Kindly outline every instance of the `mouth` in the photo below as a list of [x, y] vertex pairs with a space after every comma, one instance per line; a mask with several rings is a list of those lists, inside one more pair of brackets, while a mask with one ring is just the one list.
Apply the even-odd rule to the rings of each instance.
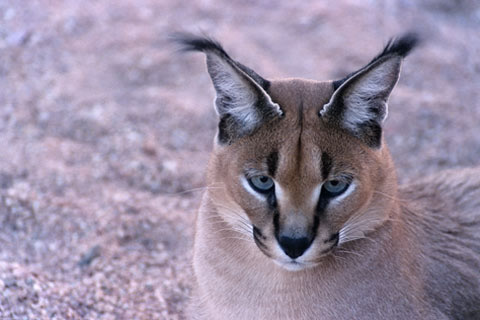
[[316, 260], [312, 261], [297, 261], [296, 259], [292, 259], [287, 261], [283, 261], [273, 260], [276, 264], [289, 271], [299, 271], [314, 267], [318, 265], [322, 262], [323, 258], [331, 252], [338, 246], [339, 242], [339, 234], [335, 233], [327, 240], [323, 242], [326, 244], [331, 244], [328, 248], [320, 252], [320, 256]]
[[327, 255], [331, 252], [338, 246], [339, 242], [339, 233], [334, 233], [331, 237], [324, 241], [325, 244], [330, 246], [320, 252], [320, 256], [314, 261], [298, 261], [297, 259], [283, 260], [278, 260], [273, 257], [269, 251], [267, 245], [263, 242], [267, 239], [257, 227], [253, 226], [253, 237], [255, 243], [262, 253], [273, 260], [275, 264], [289, 271], [299, 271], [314, 267], [321, 263], [322, 258]]

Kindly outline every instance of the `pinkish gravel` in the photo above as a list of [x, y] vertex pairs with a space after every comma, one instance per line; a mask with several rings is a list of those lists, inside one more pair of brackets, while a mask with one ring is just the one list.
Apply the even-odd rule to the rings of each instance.
[[332, 2], [308, 1], [293, 3], [270, 1], [195, 1], [115, 0], [95, 1], [61, 0], [0, 0], [0, 223], [0, 319], [183, 319], [191, 283], [190, 263], [194, 216], [204, 182], [203, 174], [217, 122], [212, 107], [213, 93], [201, 55], [177, 56], [167, 42], [167, 34], [174, 30], [205, 31], [220, 39], [232, 55], [268, 78], [294, 76], [318, 79], [338, 78], [367, 62], [391, 36], [413, 28], [424, 34], [429, 40], [405, 62], [401, 81], [392, 97], [386, 132], [402, 181], [445, 168], [479, 165], [480, 152], [480, 37], [480, 5], [477, 1], [459, 0], [338, 1]]

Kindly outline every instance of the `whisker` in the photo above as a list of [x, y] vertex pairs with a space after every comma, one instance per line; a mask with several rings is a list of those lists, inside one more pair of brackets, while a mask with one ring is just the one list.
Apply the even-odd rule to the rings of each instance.
[[391, 195], [378, 190], [375, 190], [372, 192], [383, 196], [392, 200], [394, 200], [400, 202], [404, 202], [408, 201], [406, 199], [402, 199]]
[[246, 232], [247, 232], [247, 236], [248, 235], [252, 234], [249, 231], [249, 230], [232, 227], [228, 228], [224, 228], [213, 231], [216, 233], [219, 233], [225, 231], [236, 231], [241, 233]]
[[173, 193], [163, 193], [164, 195], [173, 196], [177, 196], [186, 194], [191, 193], [203, 191], [213, 189], [223, 189], [223, 187], [203, 186], [205, 187], [191, 188], [193, 189], [184, 190], [179, 192]]
[[251, 243], [250, 239], [239, 237], [222, 237], [218, 239], [221, 240], [241, 240], [246, 242]]
[[[251, 225], [248, 220], [247, 220], [242, 217], [235, 214], [225, 214], [224, 212], [223, 216], [226, 217], [233, 218], [240, 222], [250, 226]], [[220, 216], [216, 216], [214, 217], [207, 217], [205, 218], [207, 222], [213, 222], [211, 223], [219, 222], [217, 223], [224, 222], [224, 223], [226, 222], [224, 218]]]
[[348, 250], [342, 248], [338, 248], [334, 251], [338, 251], [340, 253], [352, 254], [360, 257], [364, 257], [365, 256], [357, 252]]
[[361, 215], [353, 216], [345, 223], [343, 228], [339, 231], [340, 237], [340, 243], [344, 243], [355, 240], [364, 238], [368, 238], [366, 234], [371, 232], [375, 230], [373, 226], [374, 224], [385, 221], [383, 219], [373, 218], [369, 218], [365, 219], [365, 217]]
[[[222, 208], [229, 209], [229, 210], [233, 210], [232, 208], [221, 204], [215, 204], [215, 206]], [[258, 206], [250, 208], [251, 210], [255, 210], [264, 208], [265, 206], [263, 205], [259, 205], [261, 206]]]
[[346, 258], [339, 255], [334, 254], [336, 253], [335, 251], [337, 250], [335, 250], [331, 252], [332, 256], [336, 258], [337, 260], [337, 258], [342, 260], [344, 261], [348, 260]]

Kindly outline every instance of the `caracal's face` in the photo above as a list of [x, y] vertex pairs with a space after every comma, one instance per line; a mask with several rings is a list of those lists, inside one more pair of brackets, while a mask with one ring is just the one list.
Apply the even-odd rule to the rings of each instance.
[[255, 243], [257, 248], [266, 256], [287, 270], [300, 270], [320, 264], [326, 255], [332, 254], [345, 243], [365, 236], [384, 221], [385, 213], [382, 208], [386, 190], [375, 190], [379, 188], [387, 188], [385, 178], [392, 170], [390, 160], [385, 158], [384, 147], [372, 149], [342, 130], [324, 123], [318, 113], [329, 100], [333, 92], [332, 83], [294, 80], [272, 82], [268, 92], [274, 102], [278, 103], [284, 112], [283, 117], [275, 119], [262, 127], [253, 135], [237, 140], [234, 144], [216, 146], [214, 156], [215, 169], [211, 172], [212, 196], [219, 205], [218, 212], [242, 236]]
[[251, 69], [232, 59], [219, 43], [211, 39], [184, 34], [178, 40], [186, 51], [203, 51], [206, 55], [207, 68], [216, 92], [215, 106], [219, 119], [218, 133], [215, 142], [215, 148], [209, 171], [209, 195], [218, 215], [230, 225], [229, 231], [238, 233], [276, 263], [288, 270], [299, 270], [320, 264], [325, 256], [333, 253], [346, 242], [364, 237], [387, 219], [389, 195], [396, 182], [392, 163], [382, 138], [382, 127], [388, 112], [387, 104], [389, 96], [398, 80], [403, 57], [418, 43], [418, 36], [411, 34], [389, 41], [383, 51], [362, 68], [340, 80], [329, 82], [288, 79], [280, 81], [268, 81]]

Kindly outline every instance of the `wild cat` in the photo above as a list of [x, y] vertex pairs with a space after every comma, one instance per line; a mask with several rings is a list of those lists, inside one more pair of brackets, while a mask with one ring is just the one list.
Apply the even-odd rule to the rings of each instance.
[[337, 81], [318, 81], [299, 79], [267, 80], [229, 56], [218, 42], [209, 38], [180, 33], [176, 38], [185, 50], [201, 51], [206, 54], [207, 68], [216, 92], [215, 106], [219, 117], [218, 129], [207, 174], [208, 186], [197, 214], [193, 263], [196, 282], [190, 311], [192, 319], [370, 319], [480, 319], [480, 168], [447, 171], [398, 188], [394, 164], [384, 140], [382, 127], [387, 115], [387, 100], [398, 80], [402, 61], [419, 41], [416, 35], [410, 34], [390, 40], [384, 49], [364, 67]]

